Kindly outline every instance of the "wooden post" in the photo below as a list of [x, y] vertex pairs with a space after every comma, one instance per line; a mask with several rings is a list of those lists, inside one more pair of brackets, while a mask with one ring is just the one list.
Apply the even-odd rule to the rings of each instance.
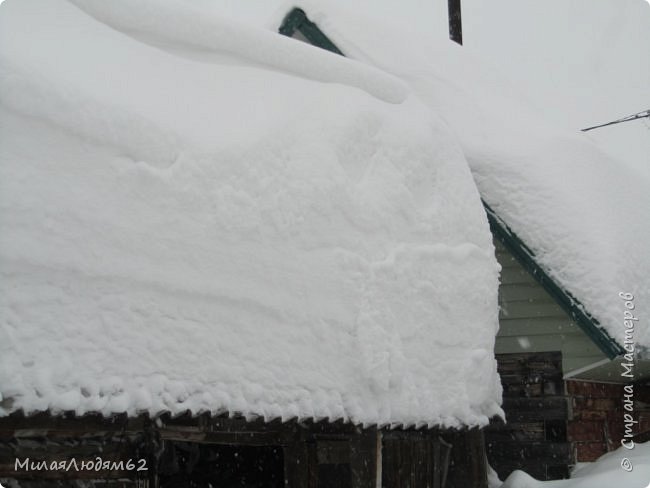
[[450, 39], [459, 44], [462, 45], [463, 42], [462, 37], [462, 28], [461, 5], [461, 0], [448, 0], [448, 8], [449, 30]]

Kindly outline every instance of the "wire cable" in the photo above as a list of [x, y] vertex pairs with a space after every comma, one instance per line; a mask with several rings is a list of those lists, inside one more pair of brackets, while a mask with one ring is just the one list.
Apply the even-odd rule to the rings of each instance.
[[650, 109], [640, 112], [606, 123], [583, 129], [580, 131], [585, 132], [594, 129], [616, 124], [630, 121], [645, 118], [650, 118]]

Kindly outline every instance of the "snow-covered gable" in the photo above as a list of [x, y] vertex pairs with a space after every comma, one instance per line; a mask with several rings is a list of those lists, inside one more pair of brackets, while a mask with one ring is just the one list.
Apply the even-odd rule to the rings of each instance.
[[63, 0], [7, 0], [0, 11], [0, 415], [16, 411], [138, 412], [227, 411], [267, 417], [343, 418], [362, 423], [474, 426], [499, 413], [500, 389], [492, 351], [497, 325], [497, 269], [486, 220], [464, 156], [447, 127], [392, 76], [265, 31], [225, 21], [207, 9], [174, 2], [79, 2], [87, 11]]
[[[569, 132], [563, 124], [557, 129], [539, 108], [544, 106], [545, 100], [531, 100], [524, 87], [516, 85], [466, 49], [454, 44], [434, 30], [421, 28], [427, 23], [418, 16], [418, 1], [402, 5], [394, 15], [378, 18], [363, 3], [352, 9], [347, 2], [332, 0], [327, 2], [305, 0], [297, 2], [284, 2], [284, 10], [298, 4], [348, 56], [390, 72], [408, 83], [423, 102], [446, 121], [459, 140], [483, 199], [532, 252], [536, 263], [610, 336], [621, 346], [625, 343], [627, 330], [624, 324], [625, 301], [620, 298], [619, 293], [632, 293], [637, 316], [650, 309], [650, 175], [650, 156], [642, 152], [635, 161], [619, 161], [609, 155], [592, 140], [578, 131]], [[650, 330], [641, 318], [632, 336], [637, 350], [647, 354], [650, 343]], [[390, 3], [381, 2], [380, 10]], [[647, 67], [647, 56], [641, 63]], [[630, 44], [629, 49], [641, 49]]]

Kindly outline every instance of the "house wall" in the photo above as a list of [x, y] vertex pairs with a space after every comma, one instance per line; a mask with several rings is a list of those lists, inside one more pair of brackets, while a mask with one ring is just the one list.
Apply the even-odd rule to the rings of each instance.
[[607, 384], [576, 381], [567, 381], [567, 390], [572, 398], [572, 418], [568, 424], [568, 439], [573, 442], [577, 462], [584, 462], [594, 461], [607, 452], [620, 447], [620, 441], [623, 435], [623, 405], [621, 401], [623, 394], [623, 385]]
[[496, 355], [503, 388], [503, 408], [506, 415], [506, 425], [495, 418], [485, 432], [488, 460], [501, 479], [505, 479], [515, 469], [523, 470], [540, 480], [560, 479], [568, 476], [570, 467], [574, 462], [572, 445], [567, 441], [567, 423], [570, 415], [569, 400], [565, 393], [565, 386], [562, 377], [562, 360], [560, 352], [543, 352], [539, 353], [521, 353]]
[[[620, 442], [625, 432], [624, 416], [626, 412], [623, 401], [624, 396], [623, 385], [610, 384], [576, 381], [567, 381], [567, 391], [571, 397], [572, 405], [572, 417], [568, 424], [568, 438], [573, 443], [576, 460], [580, 462], [587, 462], [594, 461], [607, 452], [617, 449], [621, 446]], [[633, 435], [641, 437], [637, 442], [644, 442], [648, 440], [648, 433], [650, 429], [650, 384], [636, 383], [634, 387], [633, 419], [639, 423], [632, 426]]]
[[563, 374], [604, 359], [604, 355], [585, 333], [580, 329], [554, 300], [518, 262], [514, 256], [495, 238], [496, 257], [502, 267], [499, 294], [500, 315], [499, 313], [500, 329], [496, 339], [495, 354], [550, 351], [560, 351], [562, 355]]
[[[249, 419], [239, 416], [183, 415], [176, 417], [166, 414], [153, 418], [145, 414], [134, 417], [123, 415], [108, 418], [97, 415], [75, 416], [72, 412], [59, 417], [44, 413], [27, 417], [18, 412], [7, 417], [0, 417], [0, 483], [22, 488], [44, 488], [52, 486], [78, 488], [81, 479], [84, 486], [115, 488], [174, 488], [193, 485], [202, 487], [215, 482], [222, 488], [234, 486], [300, 488], [406, 488], [425, 486], [433, 488], [488, 488], [483, 430], [383, 428], [358, 426], [345, 421], [279, 420]], [[17, 469], [13, 460], [30, 458], [34, 462], [55, 463], [75, 457], [79, 463], [101, 457], [101, 461], [146, 460], [147, 471], [140, 472], [130, 469], [116, 470], [110, 467], [77, 471]]]
[[[562, 363], [560, 371], [565, 374], [607, 358], [584, 332], [569, 317], [499, 241], [495, 239], [496, 256], [502, 267], [499, 295], [500, 313], [500, 328], [496, 341], [495, 350], [504, 388], [504, 407], [509, 418], [509, 425], [504, 427], [492, 426], [487, 433], [488, 453], [493, 452], [498, 443], [510, 439], [522, 446], [534, 437], [547, 442], [547, 420], [542, 417], [520, 425], [517, 420], [522, 416], [521, 408], [512, 405], [511, 399], [519, 395], [528, 398], [535, 398], [544, 394], [539, 382], [530, 381], [523, 376], [545, 378], [548, 373], [534, 365], [527, 366], [520, 383], [511, 375], [512, 357], [528, 353], [536, 362], [534, 353], [557, 351]], [[568, 401], [565, 440], [571, 444], [571, 458], [577, 462], [594, 461], [607, 452], [618, 448], [624, 433], [623, 385], [603, 383], [613, 376], [620, 381], [620, 365], [615, 361], [591, 370], [592, 382], [571, 380], [562, 383], [563, 392], [555, 391], [556, 395], [564, 394]], [[640, 423], [634, 425], [634, 433], [641, 436], [639, 442], [650, 440], [650, 383], [637, 383], [634, 388], [634, 419]], [[561, 470], [550, 473], [540, 466], [530, 468], [539, 470], [538, 477], [560, 474]], [[556, 427], [559, 419], [554, 419]]]

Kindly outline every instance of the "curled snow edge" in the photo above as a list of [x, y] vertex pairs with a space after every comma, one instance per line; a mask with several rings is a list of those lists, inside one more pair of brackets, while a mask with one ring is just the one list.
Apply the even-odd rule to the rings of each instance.
[[[268, 418], [345, 419], [362, 424], [468, 426], [483, 425], [500, 413], [500, 387], [493, 352], [497, 323], [498, 270], [487, 222], [466, 161], [446, 126], [391, 76], [272, 35], [251, 30], [174, 2], [125, 2], [76, 2], [36, 0], [8, 1], [0, 12], [0, 416], [20, 411], [128, 413], [233, 412]], [[314, 67], [323, 62], [328, 74]]]

